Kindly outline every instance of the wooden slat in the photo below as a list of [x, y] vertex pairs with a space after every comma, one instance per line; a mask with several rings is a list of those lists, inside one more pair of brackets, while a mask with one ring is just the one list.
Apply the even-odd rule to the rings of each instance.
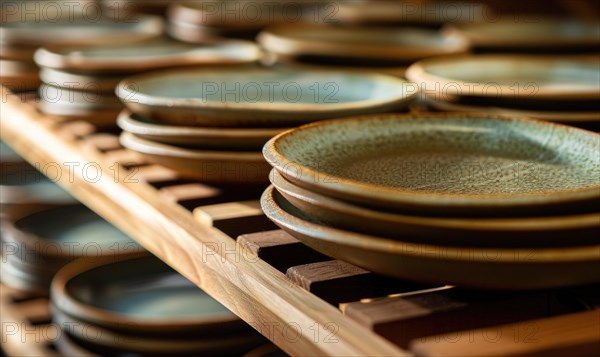
[[412, 351], [418, 356], [452, 356], [463, 357], [510, 356], [544, 357], [549, 356], [557, 357], [566, 356], [598, 356], [600, 349], [600, 310], [591, 311], [550, 318], [534, 320], [482, 329], [473, 330], [452, 334], [427, 337], [413, 342], [411, 346]]
[[106, 133], [97, 133], [92, 135], [87, 136], [84, 141], [86, 145], [90, 145], [95, 148], [102, 152], [113, 151], [111, 150], [116, 150], [122, 147], [119, 142], [118, 136], [112, 134]]
[[254, 253], [260, 258], [281, 272], [285, 272], [291, 267], [303, 264], [331, 260], [331, 258], [321, 254], [306, 246], [287, 233], [279, 229], [275, 230], [251, 234], [240, 235], [237, 240], [238, 244], [242, 247]]
[[548, 294], [543, 292], [521, 293], [511, 293], [475, 291], [455, 288], [441, 291], [433, 291], [405, 296], [390, 297], [385, 299], [367, 300], [346, 304], [344, 312], [347, 316], [370, 328], [374, 331], [403, 347], [407, 347], [411, 340], [421, 337], [501, 324], [535, 318], [546, 317], [548, 313]]
[[287, 270], [286, 276], [298, 285], [332, 304], [336, 304], [368, 298], [381, 297], [391, 294], [426, 289], [426, 286], [377, 275], [348, 263], [337, 260], [318, 262], [292, 267]]
[[132, 176], [132, 180], [139, 182], [140, 180], [151, 184], [155, 183], [175, 181], [178, 177], [177, 173], [174, 171], [159, 165], [149, 165], [145, 166], [139, 167], [131, 171]]
[[174, 202], [179, 202], [204, 199], [218, 196], [222, 194], [222, 190], [214, 187], [198, 183], [188, 183], [184, 184], [164, 187], [158, 191], [166, 198]]
[[101, 162], [104, 174], [95, 182], [88, 181], [81, 171], [75, 170], [74, 176], [62, 175], [59, 183], [85, 204], [134, 238], [149, 250], [199, 286], [287, 352], [294, 355], [407, 355], [407, 353], [379, 336], [340, 314], [339, 310], [291, 283], [280, 273], [263, 261], [248, 258], [234, 240], [217, 229], [198, 223], [191, 214], [178, 204], [166, 200], [152, 187], [142, 182], [130, 183], [120, 179], [116, 183], [108, 167], [112, 164], [106, 157], [73, 141], [58, 137], [54, 131], [43, 124], [43, 119], [30, 107], [22, 105], [18, 99], [4, 89], [4, 101], [0, 115], [1, 136], [21, 155], [31, 162], [75, 162], [82, 166], [90, 162]]
[[197, 207], [193, 212], [195, 218], [203, 224], [211, 225], [232, 237], [236, 237], [244, 233], [248, 232], [267, 231], [277, 228], [263, 213], [260, 207], [260, 202], [255, 200], [251, 201], [231, 202], [219, 204]]
[[141, 155], [136, 152], [130, 150], [124, 149], [120, 149], [105, 153], [102, 160], [110, 165], [117, 164], [127, 167], [139, 165], [147, 164], [147, 162]]

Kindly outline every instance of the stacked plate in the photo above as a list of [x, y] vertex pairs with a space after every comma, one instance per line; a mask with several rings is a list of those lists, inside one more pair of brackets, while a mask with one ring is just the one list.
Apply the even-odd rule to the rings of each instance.
[[120, 41], [124, 38], [132, 40], [158, 36], [162, 30], [162, 21], [155, 17], [131, 17], [125, 18], [116, 14], [104, 14], [94, 0], [70, 1], [24, 1], [7, 3], [2, 12], [0, 24], [0, 70], [2, 74], [1, 84], [14, 91], [24, 91], [36, 89], [40, 83], [33, 57], [35, 50], [42, 45], [57, 43], [84, 43], [111, 42]]
[[253, 1], [233, 0], [227, 1], [198, 0], [192, 1], [177, 2], [168, 9], [168, 34], [178, 40], [195, 43], [204, 43], [225, 38], [234, 38], [253, 39], [260, 30], [271, 25], [290, 23], [313, 22], [318, 21], [320, 8], [325, 2], [320, 0], [314, 1], [276, 0], [263, 0]]
[[112, 44], [90, 45], [61, 45], [47, 46], [37, 51], [35, 55], [36, 63], [42, 68], [40, 75], [45, 84], [40, 90], [42, 100], [41, 107], [44, 112], [57, 116], [90, 121], [99, 126], [114, 126], [118, 114], [124, 107], [114, 93], [116, 85], [124, 78], [129, 75], [150, 70], [171, 67], [245, 64], [257, 61], [259, 57], [259, 50], [253, 43], [242, 41], [232, 41], [214, 44], [201, 47], [165, 39], [150, 39], [148, 40]]
[[599, 282], [600, 261], [600, 155], [600, 136], [596, 133], [541, 121], [474, 114], [425, 114], [421, 115], [380, 115], [325, 121], [301, 127], [281, 134], [269, 141], [262, 152], [274, 169], [271, 178], [272, 185], [262, 196], [262, 206], [267, 216], [283, 229], [318, 251], [373, 271], [409, 280], [496, 289], [540, 289]]
[[519, 115], [562, 123], [596, 130], [600, 129], [600, 61], [597, 56], [567, 56], [555, 57], [515, 55], [490, 55], [480, 55], [432, 58], [418, 62], [407, 69], [406, 76], [421, 87], [425, 103], [430, 108], [438, 111], [473, 112], [500, 114]]
[[260, 153], [260, 148], [274, 134], [287, 127], [322, 119], [358, 114], [403, 110], [416, 95], [415, 87], [412, 83], [390, 76], [361, 72], [301, 70], [289, 71], [253, 68], [169, 70], [129, 77], [118, 85], [117, 94], [133, 114], [124, 112], [118, 122], [124, 130], [120, 140], [124, 146], [143, 155], [149, 160], [175, 170], [183, 176], [208, 182], [258, 184], [267, 182], [269, 167]]
[[3, 255], [1, 265], [2, 272], [1, 277], [2, 283], [18, 289], [47, 295], [51, 281], [58, 270], [68, 263], [78, 258], [88, 259], [93, 261], [103, 257], [113, 258], [140, 252], [144, 250], [128, 237], [84, 206], [80, 205], [68, 205], [29, 213], [13, 221], [4, 221], [2, 228], [2, 248]]
[[351, 27], [315, 25], [288, 25], [269, 28], [260, 33], [257, 40], [268, 53], [264, 61], [268, 64], [314, 64], [339, 66], [378, 67], [383, 70], [396, 67], [404, 67], [420, 59], [433, 56], [466, 53], [469, 49], [469, 42], [463, 37], [456, 34], [444, 34], [436, 30], [405, 27]]
[[89, 356], [119, 356], [132, 355], [155, 356], [240, 355], [265, 342], [263, 337], [214, 299], [155, 257], [144, 255], [115, 261], [99, 260], [79, 260], [67, 266], [58, 273], [52, 285], [51, 300], [54, 321], [62, 328], [63, 332], [57, 344], [60, 351], [66, 355]]
[[578, 53], [583, 52], [592, 53], [600, 51], [600, 22], [586, 22], [566, 19], [537, 17], [533, 18], [521, 17], [523, 18], [513, 17], [507, 18], [494, 16], [487, 22], [454, 24], [446, 29], [447, 33], [459, 34], [469, 39], [476, 51], [481, 52], [507, 52], [530, 53]]

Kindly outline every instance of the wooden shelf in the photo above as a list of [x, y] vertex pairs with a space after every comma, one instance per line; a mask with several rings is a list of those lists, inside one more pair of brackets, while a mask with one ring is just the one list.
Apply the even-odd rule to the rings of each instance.
[[[557, 302], [566, 293], [571, 301], [588, 301], [586, 309], [598, 306], [586, 299], [590, 293], [541, 292], [525, 294], [493, 294], [489, 297], [446, 286], [441, 287], [425, 286], [386, 278], [324, 256], [310, 249], [275, 227], [261, 212], [257, 202], [261, 188], [247, 189], [213, 186], [181, 179], [172, 171], [146, 162], [136, 154], [121, 147], [115, 134], [99, 132], [87, 123], [56, 121], [37, 112], [34, 105], [22, 102], [20, 97], [2, 88], [1, 137], [22, 156], [92, 209], [128, 234], [149, 250], [199, 286], [288, 353], [294, 355], [387, 355], [411, 355], [408, 346], [421, 337], [541, 318], [584, 310], [582, 303], [571, 309]], [[576, 342], [577, 346], [596, 341], [593, 334]], [[436, 351], [436, 345], [419, 344], [421, 351]], [[534, 350], [544, 346], [544, 342], [520, 347]]]

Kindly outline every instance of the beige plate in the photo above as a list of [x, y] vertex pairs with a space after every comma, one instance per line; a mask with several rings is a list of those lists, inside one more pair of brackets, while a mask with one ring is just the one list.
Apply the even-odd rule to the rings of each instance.
[[[134, 334], [150, 343], [150, 339], [159, 340], [163, 337], [178, 337], [193, 344], [193, 337], [197, 338], [214, 333], [224, 337], [235, 332], [241, 335], [252, 335], [250, 327], [222, 305], [159, 259], [146, 253], [121, 259], [112, 258], [79, 260], [63, 268], [57, 275], [51, 287], [52, 302], [57, 312], [61, 313], [63, 320], [77, 320], [113, 335], [125, 333], [135, 339]], [[90, 288], [95, 291], [95, 295], [89, 295]]]
[[367, 208], [313, 192], [302, 188], [288, 181], [274, 169], [270, 175], [270, 181], [284, 198], [309, 217], [340, 228], [368, 234], [380, 235], [403, 241], [419, 243], [460, 246], [494, 246], [498, 247], [539, 246], [570, 246], [582, 244], [600, 244], [600, 213], [559, 216], [525, 217], [484, 219], [458, 218], [442, 218], [396, 214]]
[[247, 68], [225, 69], [190, 69], [156, 72], [130, 77], [121, 82], [117, 88], [117, 94], [130, 110], [161, 122], [188, 125], [231, 127], [236, 126], [259, 126], [264, 127], [291, 126], [320, 119], [368, 113], [375, 113], [403, 109], [416, 96], [417, 88], [414, 84], [395, 77], [368, 72], [312, 70], [282, 70]]
[[416, 63], [407, 69], [406, 77], [420, 85], [427, 93], [436, 93], [444, 99], [443, 95], [466, 97], [501, 98], [517, 99], [522, 101], [551, 100], [570, 100], [574, 101], [589, 100], [600, 100], [600, 59], [596, 57], [555, 57], [504, 55], [469, 55], [427, 59]]
[[124, 77], [124, 74], [114, 75], [99, 75], [75, 73], [46, 68], [42, 67], [39, 72], [40, 78], [43, 82], [54, 87], [70, 88], [76, 90], [97, 93], [113, 93], [115, 88]]
[[35, 55], [36, 63], [42, 67], [66, 70], [98, 73], [139, 72], [170, 67], [201, 65], [217, 65], [251, 63], [259, 60], [260, 52], [256, 45], [248, 41], [228, 41], [201, 46], [187, 44], [165, 39], [154, 39], [152, 40], [112, 44], [80, 46], [49, 46], [39, 49]]
[[578, 247], [505, 249], [485, 248], [464, 248], [419, 244], [398, 241], [327, 227], [310, 220], [277, 193], [271, 185], [261, 198], [262, 207], [266, 215], [280, 227], [317, 251], [375, 272], [413, 281], [436, 283], [491, 289], [543, 289], [600, 282], [600, 245]]
[[117, 20], [107, 17], [94, 15], [68, 17], [69, 11], [64, 11], [62, 17], [54, 18], [42, 15], [37, 17], [29, 16], [23, 21], [6, 22], [0, 24], [0, 42], [10, 44], [40, 46], [55, 43], [67, 44], [128, 42], [158, 37], [163, 29], [163, 23], [161, 18], [156, 16], [142, 15], [133, 17], [129, 14], [120, 16]]
[[112, 95], [112, 91], [106, 91], [96, 90], [91, 92], [74, 90], [69, 88], [62, 88], [44, 84], [39, 87], [40, 100], [47, 105], [55, 105], [65, 107], [76, 108], [80, 110], [118, 110], [124, 107], [117, 96]]
[[600, 198], [600, 134], [547, 122], [480, 114], [432, 114], [415, 115], [386, 114], [318, 122], [287, 131], [270, 140], [262, 149], [267, 161], [292, 182], [306, 188], [346, 200], [423, 214], [507, 216], [535, 212], [562, 212], [587, 205], [596, 206]]
[[171, 169], [186, 177], [208, 182], [247, 184], [267, 183], [268, 179], [269, 165], [259, 152], [198, 150], [190, 149], [158, 143], [143, 139], [127, 132], [123, 132], [120, 137], [121, 144], [127, 148], [140, 153], [150, 161]]
[[375, 61], [380, 60], [395, 61], [403, 63], [415, 61], [426, 57], [461, 53], [465, 53], [469, 48], [469, 44], [462, 36], [454, 35], [444, 35], [437, 31], [417, 28], [405, 28], [401, 29], [358, 27], [320, 26], [299, 25], [289, 26], [290, 25], [266, 29], [258, 37], [259, 43], [269, 52], [287, 55], [354, 58]]
[[126, 110], [119, 115], [117, 122], [120, 128], [141, 138], [162, 143], [196, 148], [201, 149], [222, 149], [253, 150], [260, 151], [267, 141], [276, 135], [285, 130], [281, 128], [244, 128], [240, 129], [232, 128], [213, 128], [174, 126], [162, 124], [158, 124]]
[[564, 51], [570, 48], [577, 47], [591, 49], [600, 47], [600, 23], [590, 23], [554, 18], [532, 17], [530, 18], [518, 18], [514, 17], [502, 18], [494, 18], [494, 22], [468, 23], [456, 24], [446, 30], [449, 33], [459, 34], [469, 39], [473, 46], [481, 49], [518, 48], [526, 51], [540, 49], [553, 49]]
[[428, 97], [425, 101], [426, 105], [438, 111], [457, 112], [470, 112], [494, 114], [498, 115], [505, 114], [503, 115], [523, 116], [536, 119], [552, 121], [567, 124], [590, 122], [600, 122], [600, 111], [544, 111], [520, 109], [509, 108], [490, 106], [481, 106], [458, 103], [447, 101], [439, 101]]

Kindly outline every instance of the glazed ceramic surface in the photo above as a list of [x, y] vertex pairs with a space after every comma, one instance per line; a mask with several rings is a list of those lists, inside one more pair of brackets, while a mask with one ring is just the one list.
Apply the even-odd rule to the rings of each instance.
[[268, 140], [284, 130], [279, 128], [213, 128], [177, 126], [171, 125], [159, 124], [138, 115], [133, 114], [128, 111], [124, 111], [120, 114], [117, 122], [120, 128], [141, 138], [162, 143], [201, 149], [214, 149], [253, 150], [257, 151], [261, 149]]
[[590, 49], [600, 46], [600, 23], [596, 22], [589, 23], [553, 18], [533, 17], [529, 18], [498, 18], [494, 21], [477, 23], [466, 23], [455, 25], [448, 29], [448, 33], [456, 33], [468, 38], [476, 48], [521, 48], [525, 50], [548, 48], [565, 51], [573, 47], [586, 47]]
[[355, 114], [388, 111], [403, 108], [415, 97], [418, 88], [412, 83], [389, 76], [371, 73], [308, 70], [294, 71], [240, 68], [204, 70], [193, 69], [158, 72], [130, 77], [119, 84], [117, 94], [130, 110], [162, 122], [208, 126], [290, 126], [314, 120]]
[[428, 93], [436, 93], [440, 96], [451, 95], [466, 97], [507, 98], [523, 101], [532, 100], [571, 100], [576, 101], [600, 99], [600, 59], [596, 57], [555, 57], [504, 55], [474, 55], [426, 59], [414, 64], [407, 69], [406, 77], [420, 85]]
[[94, 73], [137, 72], [176, 66], [209, 65], [219, 65], [256, 62], [260, 55], [260, 51], [254, 43], [243, 41], [229, 41], [199, 46], [164, 39], [112, 44], [79, 46], [50, 46], [38, 50], [35, 56], [36, 63], [43, 67], [66, 70], [94, 72]]
[[75, 90], [92, 92], [113, 93], [115, 88], [124, 77], [124, 74], [110, 75], [100, 75], [75, 73], [43, 67], [39, 71], [40, 79], [45, 83], [54, 87], [66, 87]]
[[598, 134], [582, 130], [545, 122], [513, 118], [488, 116], [481, 114], [435, 114], [407, 115], [387, 114], [326, 121], [310, 124], [283, 133], [272, 139], [264, 146], [263, 152], [268, 162], [287, 179], [305, 188], [346, 200], [404, 211], [432, 214], [504, 215], [531, 214], [532, 209], [543, 211], [571, 209], [575, 206], [597, 204], [600, 194], [600, 142]]
[[130, 133], [125, 132], [120, 135], [120, 143], [127, 148], [140, 153], [150, 161], [164, 166], [177, 172], [182, 176], [208, 182], [248, 184], [264, 183], [268, 182], [269, 165], [258, 151], [224, 151], [189, 149], [155, 142], [138, 137]]
[[280, 227], [301, 241], [319, 252], [364, 268], [371, 271], [414, 281], [447, 284], [490, 289], [542, 289], [594, 283], [600, 281], [597, 272], [600, 268], [600, 245], [578, 247], [506, 249], [484, 248], [464, 248], [419, 244], [386, 239], [325, 226], [308, 218], [278, 194], [273, 188], [269, 187], [261, 199], [262, 207], [266, 215]]
[[427, 243], [450, 246], [494, 246], [498, 247], [555, 246], [571, 246], [581, 244], [600, 244], [600, 213], [577, 214], [561, 216], [485, 218], [433, 217], [398, 214], [372, 209], [320, 194], [307, 190], [288, 181], [274, 169], [270, 175], [271, 182], [280, 194], [304, 214], [320, 222], [344, 229], [387, 237], [401, 241], [420, 243]]
[[295, 55], [299, 56], [303, 55], [360, 58], [364, 61], [369, 60], [387, 60], [401, 62], [408, 62], [431, 56], [448, 54], [465, 53], [469, 48], [469, 43], [460, 35], [443, 35], [439, 31], [413, 28], [392, 29], [388, 28], [324, 26], [282, 26], [265, 30], [258, 37], [259, 43], [267, 50], [278, 54]]

